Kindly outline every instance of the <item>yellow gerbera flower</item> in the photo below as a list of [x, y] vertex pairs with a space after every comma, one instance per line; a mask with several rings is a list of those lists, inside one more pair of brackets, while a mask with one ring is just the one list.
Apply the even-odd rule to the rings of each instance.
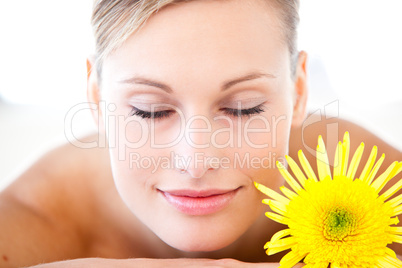
[[256, 188], [271, 198], [264, 199], [263, 203], [268, 204], [274, 212], [267, 212], [265, 216], [289, 227], [276, 233], [264, 247], [268, 255], [291, 249], [280, 261], [281, 267], [291, 267], [303, 260], [307, 267], [366, 267], [402, 267], [402, 261], [398, 260], [394, 251], [386, 246], [393, 242], [402, 243], [402, 227], [391, 226], [399, 222], [396, 216], [402, 213], [402, 195], [390, 199], [402, 186], [402, 180], [400, 180], [384, 193], [379, 194], [388, 181], [397, 175], [402, 169], [402, 162], [393, 162], [384, 173], [374, 179], [384, 159], [384, 155], [375, 163], [378, 148], [374, 146], [367, 162], [359, 178], [355, 176], [364, 148], [363, 142], [354, 153], [348, 168], [348, 162], [350, 146], [349, 135], [346, 131], [343, 141], [338, 143], [336, 150], [334, 167], [332, 176], [329, 165], [327, 153], [322, 137], [319, 137], [316, 155], [317, 160], [318, 178], [314, 173], [303, 152], [299, 151], [299, 158], [304, 174], [292, 158], [285, 156], [290, 168], [296, 177], [297, 182], [280, 162], [276, 162], [280, 172], [292, 189], [281, 186], [282, 195], [256, 182]]

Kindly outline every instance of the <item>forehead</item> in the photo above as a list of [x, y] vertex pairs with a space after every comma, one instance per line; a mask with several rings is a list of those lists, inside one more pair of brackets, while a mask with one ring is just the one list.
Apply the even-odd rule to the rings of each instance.
[[149, 18], [142, 28], [127, 39], [124, 44], [108, 57], [105, 61], [105, 68], [115, 68], [119, 67], [140, 66], [144, 73], [149, 67], [154, 72], [159, 69], [168, 67], [172, 72], [184, 67], [188, 70], [202, 68], [216, 69], [243, 67], [244, 63], [248, 63], [256, 68], [264, 67], [269, 62], [273, 64], [286, 64], [288, 55], [286, 44], [283, 39], [279, 22], [275, 10], [260, 1], [231, 0], [213, 1], [208, 0], [173, 3], [163, 8]]

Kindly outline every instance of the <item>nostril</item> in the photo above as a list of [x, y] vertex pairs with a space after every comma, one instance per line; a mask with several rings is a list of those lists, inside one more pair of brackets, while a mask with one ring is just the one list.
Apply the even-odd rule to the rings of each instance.
[[220, 168], [220, 159], [215, 156], [203, 156], [203, 154], [198, 153], [193, 156], [189, 156], [175, 155], [172, 159], [174, 169], [178, 171], [181, 174], [187, 173], [193, 178], [199, 178], [203, 177], [206, 172], [215, 170]]

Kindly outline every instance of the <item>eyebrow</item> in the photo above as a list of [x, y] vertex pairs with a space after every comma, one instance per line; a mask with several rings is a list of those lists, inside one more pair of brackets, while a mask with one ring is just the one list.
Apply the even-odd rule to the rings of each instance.
[[[241, 77], [228, 81], [224, 82], [221, 87], [221, 91], [224, 91], [232, 87], [237, 84], [247, 81], [254, 80], [262, 78], [276, 78], [276, 76], [272, 74], [259, 72], [252, 72]], [[135, 84], [146, 85], [158, 88], [163, 90], [167, 92], [168, 93], [173, 93], [173, 91], [171, 87], [161, 82], [146, 78], [142, 77], [134, 77], [120, 81], [120, 83], [127, 84]]]

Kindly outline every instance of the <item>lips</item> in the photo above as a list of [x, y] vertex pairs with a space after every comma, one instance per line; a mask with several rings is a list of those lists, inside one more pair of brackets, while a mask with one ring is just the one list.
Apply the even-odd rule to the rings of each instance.
[[232, 200], [240, 188], [232, 190], [224, 190], [214, 189], [201, 191], [187, 190], [178, 190], [160, 191], [168, 203], [181, 212], [190, 215], [206, 215], [218, 212], [227, 206]]

